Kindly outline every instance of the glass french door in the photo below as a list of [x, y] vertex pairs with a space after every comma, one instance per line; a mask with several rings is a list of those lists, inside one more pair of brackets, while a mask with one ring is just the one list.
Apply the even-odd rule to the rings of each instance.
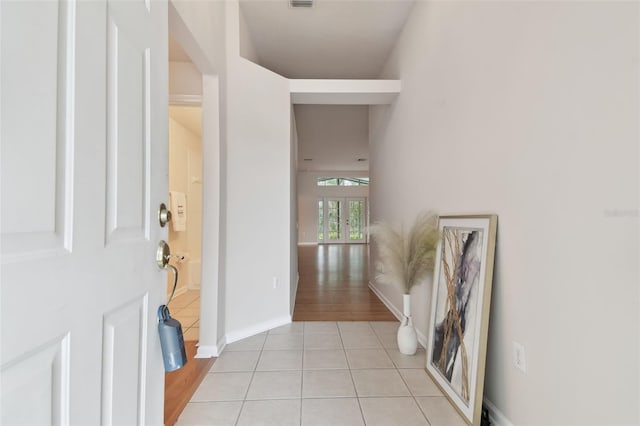
[[318, 243], [362, 243], [366, 242], [366, 213], [367, 209], [366, 198], [352, 198], [329, 197], [318, 200]]

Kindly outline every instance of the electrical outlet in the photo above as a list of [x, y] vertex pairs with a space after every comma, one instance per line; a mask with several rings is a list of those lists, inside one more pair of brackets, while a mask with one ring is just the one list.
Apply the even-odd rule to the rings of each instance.
[[526, 358], [525, 349], [523, 345], [515, 341], [512, 341], [513, 345], [513, 362], [515, 367], [519, 369], [524, 373], [526, 373]]
[[277, 289], [278, 287], [279, 281], [278, 277], [276, 277], [274, 276], [272, 281], [273, 283], [273, 289]]

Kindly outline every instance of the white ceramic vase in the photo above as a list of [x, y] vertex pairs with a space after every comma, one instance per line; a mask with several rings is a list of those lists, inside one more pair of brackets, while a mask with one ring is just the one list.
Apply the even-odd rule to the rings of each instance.
[[403, 313], [404, 315], [397, 334], [397, 341], [399, 350], [402, 354], [409, 355], [414, 355], [417, 350], [417, 335], [412, 320], [410, 312], [410, 294], [403, 294]]

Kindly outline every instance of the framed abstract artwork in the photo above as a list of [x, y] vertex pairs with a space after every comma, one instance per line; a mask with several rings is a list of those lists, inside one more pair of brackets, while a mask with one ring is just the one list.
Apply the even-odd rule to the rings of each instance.
[[440, 240], [437, 247], [427, 345], [426, 369], [428, 373], [468, 423], [474, 425], [480, 425], [484, 380], [484, 374], [497, 223], [497, 215], [479, 215], [475, 216], [441, 216], [439, 220]]

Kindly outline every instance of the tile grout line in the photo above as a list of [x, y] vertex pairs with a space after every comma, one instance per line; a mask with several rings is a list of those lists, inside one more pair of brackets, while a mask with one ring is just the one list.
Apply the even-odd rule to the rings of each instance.
[[383, 343], [374, 328], [375, 335], [383, 346], [383, 349], [387, 355], [391, 360], [397, 373], [407, 388], [410, 394], [412, 399], [427, 422], [429, 426], [431, 426], [431, 423], [429, 419], [418, 402], [417, 403], [416, 397], [405, 379], [399, 371], [400, 369], [396, 362], [389, 353], [389, 348], [384, 347]]
[[246, 402], [249, 390], [253, 382], [258, 364], [263, 352], [266, 341], [266, 335], [265, 339], [261, 346], [259, 355], [255, 365], [251, 373], [251, 378], [245, 392], [243, 400], [241, 402], [241, 406], [235, 424], [237, 426]]
[[365, 418], [360, 401], [360, 400], [353, 376], [351, 366], [348, 358], [346, 355], [346, 350], [344, 347], [344, 343], [342, 339], [342, 332], [339, 326], [336, 322], [343, 351], [344, 351], [348, 369], [352, 382], [354, 388], [354, 392], [356, 396], [356, 399], [363, 423], [366, 426], [366, 422]]
[[[405, 378], [400, 372], [400, 368], [396, 366], [396, 370], [401, 379], [407, 388], [410, 394], [412, 399], [416, 405], [420, 412], [426, 420], [429, 426], [431, 426], [431, 423], [429, 419], [418, 402], [414, 393], [411, 389], [407, 382]], [[395, 366], [395, 361], [394, 364]]]
[[[433, 424], [432, 423], [427, 414], [420, 404], [418, 403], [416, 395], [413, 395], [413, 393], [406, 382], [406, 381], [402, 375], [401, 376], [401, 377], [409, 389], [410, 393], [411, 393], [414, 400], [419, 409], [422, 414], [426, 419], [429, 425]], [[425, 357], [426, 355], [426, 348], [422, 348], [425, 352]], [[417, 350], [421, 349], [421, 346], [419, 345]], [[425, 371], [425, 368], [421, 368], [421, 370]], [[435, 396], [426, 396], [430, 398]], [[397, 370], [400, 370], [399, 366]]]

